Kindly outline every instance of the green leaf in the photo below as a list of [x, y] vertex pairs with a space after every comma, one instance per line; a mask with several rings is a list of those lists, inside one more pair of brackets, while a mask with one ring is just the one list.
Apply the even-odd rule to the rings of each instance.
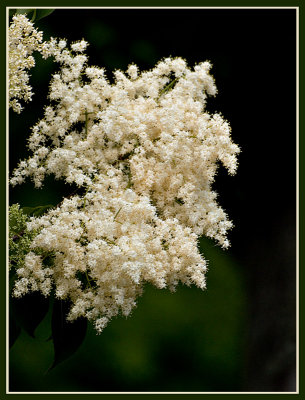
[[28, 18], [30, 18], [32, 22], [37, 21], [41, 19], [46, 17], [52, 13], [56, 9], [35, 9], [29, 8], [23, 9], [19, 8], [21, 9], [10, 9], [9, 12], [9, 16], [11, 17], [16, 14], [26, 14]]
[[85, 338], [87, 326], [87, 319], [83, 318], [79, 318], [75, 321], [71, 322], [66, 320], [66, 318], [70, 308], [70, 302], [62, 300], [57, 300], [55, 299], [53, 308], [52, 321], [52, 333], [54, 349], [54, 359], [53, 363], [49, 369], [49, 371], [62, 362], [74, 354], [81, 345]]
[[32, 207], [23, 207], [22, 210], [24, 213], [30, 216], [33, 216], [38, 217], [44, 214], [48, 209], [53, 207], [53, 205], [49, 205], [51, 204], [48, 205]]
[[49, 15], [55, 11], [55, 9], [37, 9], [36, 12], [36, 16], [35, 21], [37, 21]]
[[34, 333], [39, 324], [43, 320], [47, 313], [49, 308], [49, 299], [37, 292], [33, 292], [28, 294], [21, 298], [10, 297], [10, 310], [17, 324], [27, 332], [31, 337], [35, 337]]
[[19, 337], [21, 330], [20, 326], [18, 325], [10, 309], [9, 316], [9, 348], [11, 348], [14, 344], [18, 337]]
[[15, 9], [14, 15], [15, 14], [29, 14], [35, 11], [33, 10], [35, 9], [26, 8], [28, 9]]

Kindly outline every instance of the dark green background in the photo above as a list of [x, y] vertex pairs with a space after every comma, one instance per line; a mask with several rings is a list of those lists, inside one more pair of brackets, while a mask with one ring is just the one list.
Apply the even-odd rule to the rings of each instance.
[[[52, 361], [52, 343], [45, 341], [49, 334], [49, 321], [48, 317], [37, 331], [38, 339], [34, 340], [23, 333], [10, 352], [10, 391], [295, 391], [295, 373], [295, 151], [296, 138], [295, 111], [295, 61], [296, 39], [295, 10], [116, 10], [58, 10], [36, 24], [49, 36], [65, 37], [70, 41], [82, 39], [89, 41], [89, 63], [106, 67], [110, 80], [113, 68], [125, 69], [132, 61], [144, 69], [150, 69], [161, 57], [182, 56], [190, 65], [210, 59], [214, 66], [212, 71], [219, 91], [218, 97], [207, 100], [209, 112], [219, 111], [231, 122], [233, 140], [242, 147], [238, 175], [230, 178], [221, 167], [215, 185], [221, 204], [236, 224], [229, 236], [233, 247], [225, 253], [211, 242], [203, 240], [200, 248], [209, 261], [208, 291], [180, 287], [175, 294], [147, 287], [138, 307], [128, 319], [118, 318], [110, 323], [101, 336], [96, 336], [92, 328], [78, 353], [49, 373], [45, 374]], [[27, 155], [25, 146], [30, 128], [42, 114], [50, 75], [54, 68], [52, 62], [39, 60], [32, 74], [35, 97], [21, 115], [10, 115], [10, 164], [13, 169], [19, 160]], [[35, 190], [31, 183], [11, 190], [10, 203], [18, 202], [23, 206], [57, 203], [70, 189], [50, 179], [43, 190]]]

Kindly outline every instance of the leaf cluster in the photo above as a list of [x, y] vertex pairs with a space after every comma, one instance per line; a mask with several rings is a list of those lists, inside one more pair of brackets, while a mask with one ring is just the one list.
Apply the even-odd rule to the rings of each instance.
[[37, 292], [33, 292], [21, 298], [10, 297], [9, 330], [9, 344], [11, 348], [18, 338], [22, 330], [35, 339], [35, 332], [39, 325], [46, 317], [49, 311], [52, 313], [49, 340], [53, 341], [54, 356], [53, 361], [48, 371], [52, 369], [75, 353], [84, 341], [87, 329], [87, 320], [84, 318], [80, 318], [73, 322], [67, 321], [66, 317], [70, 308], [70, 304], [68, 300], [59, 300], [52, 297], [47, 298]]
[[25, 256], [30, 250], [30, 246], [32, 241], [38, 232], [34, 231], [29, 231], [26, 224], [29, 220], [30, 213], [25, 212], [20, 208], [19, 204], [13, 204], [9, 209], [9, 266], [11, 273], [11, 279], [13, 277], [15, 270], [22, 267], [24, 263]]

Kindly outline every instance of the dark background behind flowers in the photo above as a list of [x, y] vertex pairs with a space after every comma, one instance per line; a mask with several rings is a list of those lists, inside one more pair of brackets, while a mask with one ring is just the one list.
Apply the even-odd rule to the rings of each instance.
[[[122, 317], [114, 319], [99, 337], [90, 325], [84, 344], [71, 358], [45, 374], [52, 361], [53, 354], [52, 343], [47, 340], [50, 329], [50, 313], [37, 330], [35, 340], [23, 332], [10, 351], [10, 391], [295, 391], [295, 361], [296, 245], [295, 230], [296, 208], [296, 11], [289, 9], [273, 10], [172, 9], [146, 10], [142, 9], [57, 10], [36, 24], [44, 33], [44, 38], [55, 37], [67, 38], [69, 42], [84, 39], [91, 43], [88, 49], [89, 63], [107, 68], [109, 79], [114, 68], [125, 70], [130, 63], [135, 63], [142, 69], [151, 69], [163, 56], [184, 57], [190, 65], [210, 59], [219, 93], [215, 98], [208, 99], [207, 108], [210, 112], [220, 111], [231, 124], [233, 139], [242, 149], [238, 174], [231, 178], [221, 166], [214, 186], [219, 194], [219, 201], [236, 226], [229, 234], [232, 247], [224, 252], [212, 242], [202, 239], [201, 251], [210, 262], [206, 292], [180, 286], [175, 294], [148, 286], [133, 313], [128, 319]], [[10, 168], [14, 169], [19, 159], [27, 157], [26, 142], [31, 127], [43, 114], [50, 76], [57, 68], [50, 60], [44, 61], [37, 57], [37, 64], [32, 73], [31, 81], [35, 95], [21, 115], [10, 114]], [[23, 206], [56, 204], [70, 191], [62, 182], [54, 182], [51, 176], [42, 190], [35, 190], [31, 182], [11, 190], [10, 203], [18, 202]]]

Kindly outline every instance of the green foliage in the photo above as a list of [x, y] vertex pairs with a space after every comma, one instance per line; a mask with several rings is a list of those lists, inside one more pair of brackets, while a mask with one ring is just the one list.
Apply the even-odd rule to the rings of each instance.
[[11, 272], [10, 277], [10, 284], [13, 284], [15, 271], [20, 268], [24, 265], [24, 260], [26, 255], [30, 250], [30, 246], [33, 239], [37, 233], [34, 231], [29, 231], [26, 226], [26, 224], [29, 219], [26, 213], [25, 214], [18, 204], [13, 204], [9, 209], [9, 267]]
[[18, 338], [21, 332], [21, 328], [20, 327], [16, 322], [13, 312], [12, 308], [10, 306], [9, 311], [9, 347], [11, 348], [14, 344], [15, 342]]
[[70, 308], [70, 305], [68, 301], [60, 300], [55, 300], [53, 305], [52, 322], [52, 336], [54, 348], [54, 360], [49, 370], [53, 369], [57, 365], [68, 358], [75, 353], [85, 339], [87, 327], [87, 319], [83, 318], [79, 318], [73, 322], [67, 321], [66, 317]]
[[16, 14], [26, 14], [28, 18], [30, 18], [32, 22], [37, 21], [53, 13], [54, 9], [36, 9], [28, 8], [22, 9], [17, 8], [19, 9], [10, 9], [9, 14], [10, 18], [11, 17]]
[[52, 205], [48, 204], [50, 205], [32, 207], [23, 207], [23, 211], [26, 215], [31, 216], [38, 217], [42, 215], [49, 209], [53, 207], [53, 205]]
[[16, 298], [12, 297], [10, 300], [10, 306], [11, 316], [14, 320], [16, 325], [25, 330], [31, 337], [35, 337], [35, 331], [39, 324], [43, 320], [47, 313], [49, 308], [49, 298], [45, 297], [39, 293], [35, 292], [28, 294], [21, 298]]
[[24, 259], [26, 255], [30, 250], [30, 246], [33, 239], [37, 234], [36, 230], [30, 231], [28, 230], [26, 225], [30, 216], [38, 217], [44, 214], [49, 208], [54, 207], [51, 205], [20, 208], [20, 204], [13, 204], [9, 209], [9, 265], [11, 272], [10, 280], [12, 284], [14, 280], [14, 273], [17, 269], [22, 267], [24, 263]]
[[10, 9], [9, 12], [9, 16], [11, 17], [16, 14], [18, 15], [19, 14], [25, 14], [29, 15], [34, 12], [34, 9], [28, 8], [24, 9]]
[[85, 339], [87, 327], [87, 319], [80, 318], [72, 322], [66, 320], [67, 315], [70, 306], [68, 301], [46, 298], [39, 293], [36, 292], [28, 294], [21, 298], [10, 297], [9, 332], [9, 343], [11, 348], [19, 337], [23, 329], [30, 337], [35, 338], [36, 336], [35, 332], [39, 325], [45, 318], [51, 307], [52, 317], [51, 325], [47, 328], [49, 337], [48, 341], [52, 341], [54, 354], [53, 362], [49, 370], [50, 371], [60, 363], [72, 356], [79, 348]]
[[[10, 291], [13, 288], [18, 269], [23, 267], [26, 254], [31, 250], [31, 243], [38, 232], [28, 230], [27, 226], [30, 216], [38, 217], [44, 214], [53, 205], [20, 208], [19, 204], [13, 204], [9, 210], [9, 241]], [[50, 304], [50, 299], [36, 292], [32, 292], [27, 294], [21, 298], [10, 297], [9, 328], [9, 339], [11, 348], [19, 336], [22, 330], [32, 337], [35, 338], [35, 331], [47, 314]], [[76, 351], [83, 341], [86, 333], [87, 321], [83, 319], [79, 319], [73, 323], [66, 321], [66, 316], [68, 312], [68, 305], [67, 301], [62, 301], [54, 300], [52, 319], [52, 333], [51, 337], [54, 347], [54, 361], [50, 369], [54, 368], [55, 366], [69, 357]], [[52, 253], [43, 254], [42, 252], [44, 265], [49, 266], [53, 264], [53, 257]]]
[[55, 9], [36, 9], [36, 16], [35, 20], [37, 21], [41, 19], [46, 17], [55, 11]]

